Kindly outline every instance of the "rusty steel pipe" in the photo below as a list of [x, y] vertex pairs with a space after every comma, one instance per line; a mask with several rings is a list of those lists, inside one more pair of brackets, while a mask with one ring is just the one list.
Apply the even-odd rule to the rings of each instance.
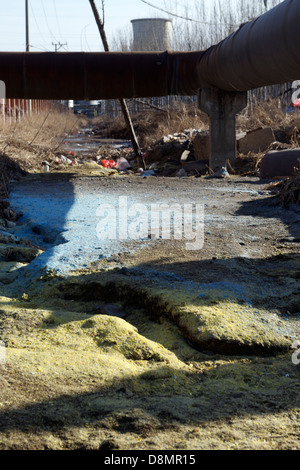
[[204, 87], [215, 87], [227, 91], [246, 91], [264, 86], [280, 84], [295, 80], [300, 78], [300, 35], [298, 30], [300, 22], [300, 0], [286, 0], [277, 6], [254, 20], [243, 25], [235, 32], [218, 44], [205, 51], [198, 68], [198, 73], [205, 82]]
[[93, 53], [36, 53], [0, 52], [0, 80], [5, 81], [7, 98], [63, 100], [68, 99], [96, 100], [101, 99], [133, 98], [174, 95], [195, 95], [200, 88], [214, 87], [226, 91], [244, 91], [268, 85], [274, 85], [300, 79], [300, 36], [298, 32], [300, 21], [300, 0], [285, 0], [279, 5], [258, 18], [240, 27], [240, 29], [218, 44], [203, 52], [148, 52], [121, 53], [115, 52]]
[[119, 53], [115, 52], [93, 53], [36, 53], [0, 52], [0, 79], [6, 83], [6, 96], [30, 99], [47, 99], [51, 100], [76, 99], [88, 100], [99, 99], [130, 98], [175, 95], [195, 95], [200, 84], [195, 65], [199, 62], [203, 52], [188, 52]]

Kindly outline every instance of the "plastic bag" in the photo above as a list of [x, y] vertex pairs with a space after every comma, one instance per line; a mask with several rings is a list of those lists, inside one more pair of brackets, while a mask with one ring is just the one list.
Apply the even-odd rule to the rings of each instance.
[[119, 157], [117, 161], [117, 166], [118, 170], [123, 171], [128, 169], [132, 167], [131, 166], [127, 160], [123, 157]]

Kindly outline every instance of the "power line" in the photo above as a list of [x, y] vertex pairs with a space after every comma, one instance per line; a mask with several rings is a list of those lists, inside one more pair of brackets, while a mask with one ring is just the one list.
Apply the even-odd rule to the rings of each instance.
[[32, 6], [31, 2], [29, 2], [30, 8], [30, 10], [34, 19], [37, 29], [43, 41], [46, 42], [45, 38], [40, 28], [35, 15], [34, 10]]
[[52, 36], [53, 40], [57, 42], [57, 39], [52, 32], [52, 31], [49, 25], [46, 12], [45, 9], [44, 2], [45, 1], [41, 0], [41, 3], [45, 18], [45, 20], [46, 24], [51, 36]]
[[[41, 47], [30, 45], [31, 48], [46, 52], [49, 52], [49, 49], [48, 49], [44, 47], [45, 46]], [[40, 46], [42, 46], [41, 44]]]
[[239, 27], [240, 26], [236, 24], [226, 23], [215, 23], [202, 21], [193, 19], [186, 16], [182, 16], [171, 12], [162, 8], [152, 4], [149, 2], [145, 0], [139, 0], [142, 2], [150, 6], [151, 7], [168, 14], [169, 15], [188, 21], [206, 25], [213, 26], [219, 25]]
[[81, 49], [82, 51], [84, 50], [83, 43], [83, 39], [85, 38], [87, 44], [86, 35], [86, 28], [90, 25], [88, 24], [87, 24], [82, 28], [80, 38], [81, 45]]
[[53, 4], [56, 20], [58, 28], [58, 31], [61, 38], [62, 38], [61, 30], [60, 28], [60, 24], [57, 12], [56, 4], [55, 0], [53, 0]]

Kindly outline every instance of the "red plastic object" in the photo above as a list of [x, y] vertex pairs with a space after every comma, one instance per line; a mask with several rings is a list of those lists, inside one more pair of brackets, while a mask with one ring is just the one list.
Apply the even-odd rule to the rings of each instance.
[[113, 160], [101, 160], [102, 165], [106, 168], [113, 168], [117, 166], [117, 163]]

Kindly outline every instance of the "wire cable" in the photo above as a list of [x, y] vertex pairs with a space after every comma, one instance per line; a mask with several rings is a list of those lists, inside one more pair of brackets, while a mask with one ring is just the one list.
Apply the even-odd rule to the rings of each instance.
[[167, 10], [152, 4], [149, 2], [145, 0], [139, 0], [142, 2], [150, 6], [151, 7], [168, 14], [168, 15], [176, 17], [188, 21], [212, 26], [221, 25], [234, 27], [238, 27], [240, 26], [236, 24], [226, 23], [219, 23], [207, 22], [193, 19], [186, 16], [182, 16], [171, 12]]
[[44, 1], [45, 0], [41, 0], [42, 8], [44, 13], [45, 19], [46, 24], [50, 34], [51, 35], [53, 40], [57, 43], [59, 42], [55, 36], [54, 35], [49, 25], [46, 12], [45, 10]]
[[53, 6], [55, 14], [57, 24], [58, 28], [58, 32], [61, 39], [62, 39], [62, 35], [61, 31], [60, 24], [57, 12], [56, 3], [56, 1], [55, 0], [51, 0], [53, 1]]
[[46, 41], [40, 28], [35, 15], [34, 10], [32, 6], [31, 1], [29, 0], [30, 12], [31, 10], [32, 15], [36, 25], [38, 31], [40, 35], [42, 40], [46, 43], [48, 41]]

